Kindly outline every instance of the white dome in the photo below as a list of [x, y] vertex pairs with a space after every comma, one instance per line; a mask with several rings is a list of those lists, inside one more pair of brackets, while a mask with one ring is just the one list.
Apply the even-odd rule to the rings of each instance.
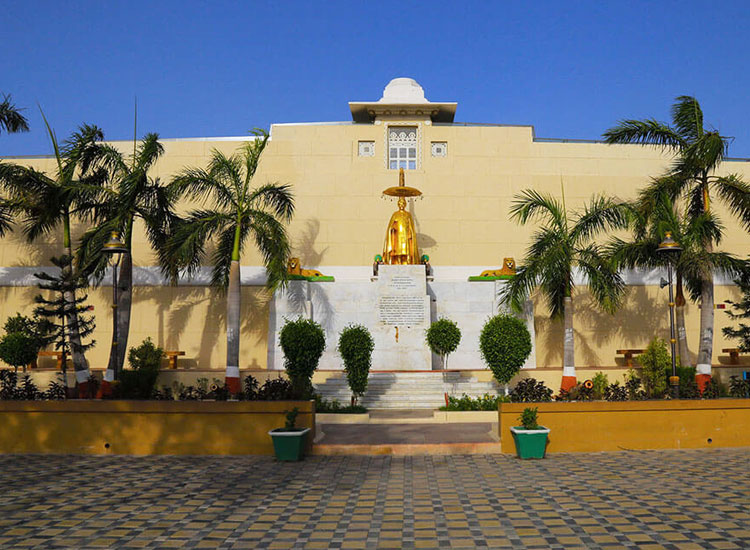
[[391, 80], [384, 89], [382, 97], [378, 103], [403, 104], [428, 103], [425, 97], [423, 88], [412, 78], [400, 77]]

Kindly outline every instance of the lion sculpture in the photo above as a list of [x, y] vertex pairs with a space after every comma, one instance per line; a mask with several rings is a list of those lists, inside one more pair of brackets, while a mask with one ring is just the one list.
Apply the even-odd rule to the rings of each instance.
[[514, 258], [504, 258], [502, 268], [499, 270], [486, 270], [481, 273], [480, 277], [487, 277], [508, 276], [516, 274], [516, 264]]
[[293, 257], [289, 259], [287, 273], [291, 275], [297, 275], [305, 277], [323, 277], [322, 273], [316, 270], [306, 269], [302, 269], [300, 265], [300, 261], [298, 257]]

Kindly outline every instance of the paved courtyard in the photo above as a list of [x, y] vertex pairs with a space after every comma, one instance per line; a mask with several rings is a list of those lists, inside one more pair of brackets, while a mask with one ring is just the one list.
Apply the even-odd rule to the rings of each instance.
[[542, 461], [523, 461], [500, 455], [393, 457], [312, 457], [299, 464], [281, 464], [268, 457], [97, 457], [0, 455], [0, 548], [373, 548], [652, 548], [679, 549], [750, 548], [750, 449], [716, 451], [650, 451], [550, 456]]

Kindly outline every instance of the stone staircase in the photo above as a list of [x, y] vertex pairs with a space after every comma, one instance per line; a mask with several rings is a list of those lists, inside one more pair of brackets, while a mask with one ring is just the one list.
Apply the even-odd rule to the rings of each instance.
[[[445, 404], [444, 394], [459, 396], [465, 394], [476, 397], [489, 393], [494, 395], [498, 393], [499, 387], [495, 382], [480, 382], [475, 378], [455, 371], [415, 372], [380, 372], [370, 372], [367, 392], [359, 402], [369, 409], [436, 409]], [[350, 403], [351, 394], [344, 372], [330, 377], [323, 383], [315, 385], [315, 391], [328, 401], [337, 400], [344, 406]]]

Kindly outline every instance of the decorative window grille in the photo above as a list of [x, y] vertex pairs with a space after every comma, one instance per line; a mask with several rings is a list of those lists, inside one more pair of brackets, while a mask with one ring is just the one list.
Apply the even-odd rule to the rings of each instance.
[[392, 126], [388, 129], [389, 169], [396, 169], [403, 168], [406, 170], [417, 170], [417, 150], [418, 146], [417, 137], [417, 127], [407, 126]]
[[374, 156], [375, 152], [375, 146], [374, 141], [358, 141], [358, 153], [360, 157], [370, 157]]
[[433, 157], [443, 157], [447, 156], [447, 142], [431, 142], [431, 153]]

